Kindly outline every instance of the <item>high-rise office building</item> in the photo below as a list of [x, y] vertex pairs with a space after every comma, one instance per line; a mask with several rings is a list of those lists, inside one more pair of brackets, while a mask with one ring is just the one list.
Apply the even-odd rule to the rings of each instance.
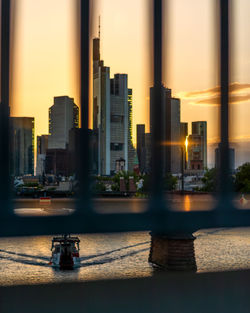
[[[172, 97], [171, 89], [166, 88], [162, 86], [162, 95], [161, 114], [163, 129], [162, 139], [163, 149], [163, 156], [164, 162], [162, 166], [163, 174], [170, 173], [180, 173], [181, 169], [181, 161], [180, 138], [180, 100]], [[152, 134], [152, 119], [154, 100], [154, 88], [151, 88], [150, 91], [150, 130]]]
[[203, 149], [202, 147], [203, 143], [203, 139], [201, 135], [193, 134], [188, 136], [188, 169], [191, 171], [200, 171], [204, 170], [203, 153]]
[[128, 112], [129, 114], [128, 105], [128, 92], [127, 81], [128, 79], [127, 74], [115, 74], [114, 78], [110, 80], [111, 85], [110, 92], [111, 113], [110, 132], [110, 159], [111, 163], [110, 166], [111, 174], [114, 174], [116, 171], [116, 161], [120, 159], [124, 159], [125, 163], [125, 171], [128, 171], [128, 162], [129, 124], [129, 119]]
[[11, 149], [11, 174], [15, 176], [21, 176], [31, 174], [29, 175], [34, 175], [34, 117], [10, 117], [10, 127]]
[[188, 123], [184, 122], [181, 122], [180, 125], [180, 139], [181, 145], [185, 145], [185, 142], [188, 135]]
[[152, 150], [151, 137], [151, 133], [145, 133], [145, 152], [146, 150], [145, 156], [146, 154], [145, 161], [145, 173], [149, 174], [151, 171], [152, 167], [151, 162], [152, 164]]
[[192, 135], [197, 135], [201, 136], [201, 158], [203, 162], [202, 169], [208, 168], [207, 167], [207, 122], [205, 121], [195, 121], [197, 122], [192, 122]]
[[72, 173], [70, 173], [70, 169], [69, 156], [68, 149], [49, 149], [46, 151], [45, 170], [46, 174], [52, 174], [58, 176], [68, 176]]
[[115, 173], [117, 168], [116, 164], [121, 158], [125, 163], [124, 168], [127, 172], [132, 166], [132, 155], [133, 151], [132, 138], [132, 90], [128, 88], [128, 79], [127, 74], [115, 74], [114, 78], [110, 80], [110, 68], [105, 66], [100, 57], [100, 39], [96, 37], [93, 41], [93, 131], [97, 138], [97, 149], [96, 149], [97, 156], [93, 158], [98, 160], [97, 171], [99, 175], [110, 175]]
[[97, 148], [96, 150], [97, 156], [95, 157], [98, 161], [98, 167], [97, 171], [99, 175], [110, 175], [110, 109], [110, 68], [105, 66], [104, 67], [104, 63], [100, 58], [100, 39], [96, 37], [93, 41], [93, 129], [97, 137]]
[[137, 127], [137, 155], [139, 163], [139, 168], [141, 173], [145, 172], [146, 166], [146, 155], [145, 136], [145, 124], [138, 124]]
[[170, 111], [167, 115], [167, 117], [169, 113], [171, 117], [170, 122], [170, 142], [168, 146], [170, 147], [171, 159], [171, 163], [170, 172], [173, 174], [177, 174], [181, 172], [181, 150], [183, 147], [182, 143], [180, 141], [180, 124], [180, 99], [175, 98], [171, 98], [170, 105]]
[[188, 135], [188, 123], [184, 122], [181, 122], [180, 127], [180, 146], [182, 150], [181, 149], [182, 157], [182, 165], [181, 165], [184, 170], [188, 169], [187, 168], [188, 151], [187, 149], [186, 142]]
[[129, 172], [132, 172], [134, 169], [135, 164], [135, 160], [136, 152], [133, 143], [132, 132], [133, 134], [132, 128], [133, 130], [133, 120], [132, 116], [133, 110], [133, 91], [132, 89], [128, 89], [128, 168]]
[[36, 171], [36, 175], [40, 176], [44, 174], [45, 172], [45, 166], [46, 152], [48, 148], [48, 135], [40, 135], [42, 136], [37, 136], [37, 154]]
[[61, 96], [59, 97], [54, 97], [54, 104], [49, 109], [49, 133], [50, 135], [48, 141], [48, 149], [66, 149], [69, 141], [69, 130], [73, 128], [79, 128], [79, 110], [78, 106], [74, 103], [74, 99], [67, 96]]

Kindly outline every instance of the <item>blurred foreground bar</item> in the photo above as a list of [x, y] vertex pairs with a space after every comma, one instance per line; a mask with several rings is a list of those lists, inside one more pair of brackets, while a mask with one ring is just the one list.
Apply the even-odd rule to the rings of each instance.
[[250, 303], [249, 291], [250, 271], [236, 272], [209, 273], [196, 275], [194, 274], [179, 274], [175, 273], [156, 275], [150, 278], [123, 280], [101, 281], [82, 283], [66, 283], [47, 285], [0, 287], [0, 309], [1, 313], [14, 313], [21, 312], [32, 313], [57, 312], [64, 313], [73, 312], [78, 312], [127, 313], [136, 313], [140, 312], [147, 313], [218, 313], [249, 313]]

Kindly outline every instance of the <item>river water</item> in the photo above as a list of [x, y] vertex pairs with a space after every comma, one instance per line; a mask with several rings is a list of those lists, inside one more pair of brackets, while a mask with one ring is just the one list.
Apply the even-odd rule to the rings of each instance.
[[[81, 242], [80, 244], [81, 268], [69, 271], [61, 271], [53, 268], [49, 265], [51, 242], [52, 236], [5, 238], [0, 238], [0, 285], [51, 283], [66, 281], [85, 281], [101, 279], [140, 277], [150, 276], [153, 275], [153, 267], [148, 263], [148, 259], [150, 244], [150, 235], [146, 232], [132, 232], [134, 233], [111, 234], [79, 235]], [[195, 247], [196, 259], [198, 269], [198, 273], [204, 272], [234, 270], [243, 269], [250, 269], [250, 228], [228, 228], [226, 229], [217, 229], [201, 230], [196, 233]], [[40, 209], [33, 209], [33, 213]], [[21, 211], [26, 211], [24, 207]]]

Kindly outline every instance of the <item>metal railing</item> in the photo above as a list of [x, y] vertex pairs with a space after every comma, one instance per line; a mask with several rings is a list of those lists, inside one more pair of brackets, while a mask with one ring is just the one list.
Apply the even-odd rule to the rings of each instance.
[[122, 214], [99, 214], [93, 211], [89, 190], [89, 159], [88, 148], [89, 144], [88, 133], [89, 87], [89, 25], [90, 21], [89, 6], [89, 0], [81, 0], [81, 108], [82, 142], [80, 154], [81, 163], [79, 168], [80, 190], [75, 212], [71, 216], [43, 217], [24, 217], [16, 216], [13, 211], [10, 193], [9, 174], [8, 164], [9, 160], [8, 120], [9, 112], [10, 26], [10, 0], [2, 0], [1, 23], [1, 96], [0, 119], [0, 175], [1, 179], [0, 198], [0, 236], [39, 235], [61, 233], [97, 233], [151, 230], [158, 233], [194, 232], [200, 228], [250, 226], [250, 210], [237, 210], [233, 205], [228, 177], [229, 173], [228, 107], [229, 91], [229, 0], [220, 0], [220, 29], [220, 72], [221, 98], [221, 151], [220, 156], [222, 160], [220, 171], [220, 187], [219, 200], [216, 208], [210, 211], [182, 212], [172, 212], [163, 196], [162, 172], [160, 166], [163, 157], [161, 148], [162, 136], [161, 112], [162, 82], [162, 11], [162, 0], [154, 0], [154, 91], [154, 104], [152, 119], [153, 130], [152, 161], [152, 187], [148, 210], [144, 213]]

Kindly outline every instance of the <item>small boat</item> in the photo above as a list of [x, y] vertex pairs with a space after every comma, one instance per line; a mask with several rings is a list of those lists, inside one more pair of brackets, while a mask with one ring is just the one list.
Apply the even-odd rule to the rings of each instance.
[[51, 203], [51, 197], [47, 197], [43, 196], [45, 197], [40, 197], [40, 205], [50, 205]]
[[52, 248], [51, 246], [52, 255], [51, 259], [50, 264], [54, 267], [62, 269], [71, 269], [76, 268], [80, 266], [80, 260], [79, 253], [80, 249], [79, 247], [80, 239], [77, 237], [72, 237], [69, 235], [65, 235], [58, 237], [54, 237], [52, 240]]

